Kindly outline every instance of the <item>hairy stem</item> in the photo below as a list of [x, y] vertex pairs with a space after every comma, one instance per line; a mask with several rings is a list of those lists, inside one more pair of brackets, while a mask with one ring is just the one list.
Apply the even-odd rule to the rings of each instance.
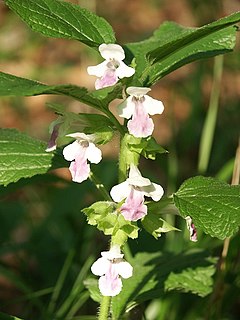
[[107, 296], [102, 296], [102, 300], [101, 302], [100, 309], [99, 313], [98, 320], [108, 320], [109, 318], [109, 313], [111, 301], [111, 297]]

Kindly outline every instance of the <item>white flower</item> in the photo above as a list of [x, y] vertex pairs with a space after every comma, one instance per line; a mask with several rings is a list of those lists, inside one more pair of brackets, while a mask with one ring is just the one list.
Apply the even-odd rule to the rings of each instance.
[[110, 194], [112, 198], [115, 202], [120, 202], [124, 199], [126, 199], [124, 203], [120, 208], [121, 212], [126, 220], [135, 221], [144, 217], [147, 213], [147, 207], [144, 203], [144, 196], [151, 197], [155, 201], [159, 201], [163, 195], [164, 192], [162, 187], [160, 185], [153, 183], [148, 179], [143, 177], [137, 167], [133, 165], [130, 166], [129, 177], [125, 181], [115, 186], [111, 189]]
[[127, 119], [132, 118], [127, 124], [128, 128], [130, 134], [134, 135], [136, 137], [147, 137], [151, 135], [154, 129], [154, 125], [152, 120], [149, 115], [161, 114], [164, 109], [163, 103], [161, 101], [151, 98], [146, 94], [152, 89], [144, 87], [129, 87], [126, 91], [130, 96], [122, 103], [118, 106], [118, 110], [119, 116], [123, 117]]
[[101, 252], [102, 257], [97, 260], [93, 264], [91, 268], [92, 273], [100, 277], [99, 282], [99, 287], [100, 291], [103, 296], [114, 296], [118, 295], [121, 291], [122, 287], [122, 282], [120, 276], [125, 279], [132, 276], [133, 269], [131, 265], [123, 259], [124, 255], [120, 253], [120, 247], [115, 245], [109, 251]]
[[69, 169], [71, 173], [73, 181], [80, 183], [88, 178], [90, 171], [90, 167], [86, 160], [88, 160], [92, 163], [96, 164], [100, 162], [102, 158], [102, 154], [100, 149], [96, 147], [93, 142], [94, 138], [94, 135], [87, 135], [83, 133], [75, 133], [71, 134], [66, 135], [77, 139], [72, 143], [67, 146], [63, 149], [63, 154], [65, 159], [71, 162]]
[[96, 66], [89, 66], [87, 69], [88, 74], [97, 76], [98, 78], [95, 83], [95, 88], [100, 89], [106, 87], [111, 86], [117, 83], [119, 79], [126, 77], [131, 77], [135, 73], [135, 69], [129, 67], [123, 62], [125, 55], [123, 48], [119, 45], [115, 44], [101, 44], [99, 47], [100, 55], [106, 60]]

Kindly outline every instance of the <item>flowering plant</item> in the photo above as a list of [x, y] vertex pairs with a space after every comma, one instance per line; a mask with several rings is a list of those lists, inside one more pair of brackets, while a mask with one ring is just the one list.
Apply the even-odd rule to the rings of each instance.
[[[78, 301], [70, 311], [71, 317], [64, 311], [71, 307], [67, 304], [58, 310], [53, 308], [59, 294], [54, 291], [47, 317], [72, 319], [89, 296], [100, 304], [99, 319], [130, 319], [129, 311], [141, 303], [164, 295], [164, 290], [180, 290], [204, 297], [213, 291], [212, 298], [217, 293], [212, 284], [212, 277], [215, 271], [221, 276], [222, 269], [216, 269], [216, 257], [208, 256], [203, 252], [186, 252], [182, 261], [178, 254], [153, 252], [140, 252], [133, 256], [127, 243], [139, 242], [142, 234], [147, 233], [160, 242], [162, 234], [171, 233], [180, 229], [189, 231], [188, 237], [192, 242], [201, 241], [203, 233], [224, 241], [237, 233], [240, 224], [239, 207], [239, 175], [234, 171], [235, 181], [232, 186], [215, 178], [209, 178], [199, 175], [186, 180], [175, 190], [167, 189], [165, 181], [156, 173], [154, 179], [147, 178], [150, 174], [140, 160], [144, 158], [149, 163], [156, 160], [158, 170], [164, 170], [156, 159], [166, 157], [167, 152], [152, 135], [161, 131], [150, 116], [162, 117], [168, 108], [167, 103], [157, 99], [156, 91], [149, 95], [152, 86], [166, 75], [178, 68], [195, 60], [216, 56], [233, 50], [236, 39], [236, 25], [240, 20], [240, 13], [237, 12], [199, 28], [186, 28], [170, 22], [164, 24], [148, 39], [139, 42], [122, 45], [117, 44], [113, 30], [108, 22], [89, 11], [71, 3], [58, 0], [21, 1], [5, 0], [5, 4], [25, 21], [33, 30], [50, 37], [65, 38], [79, 41], [93, 49], [97, 49], [104, 61], [99, 64], [87, 67], [88, 78], [95, 77], [95, 90], [90, 91], [86, 88], [67, 84], [50, 85], [0, 72], [0, 95], [30, 96], [46, 94], [53, 94], [70, 97], [97, 110], [97, 113], [74, 113], [57, 104], [49, 105], [58, 118], [51, 124], [49, 142], [44, 143], [16, 130], [8, 129], [0, 129], [1, 163], [0, 176], [2, 185], [6, 186], [21, 179], [46, 174], [51, 170], [65, 167], [69, 168], [70, 183], [78, 190], [89, 180], [94, 184], [99, 195], [88, 189], [87, 199], [93, 202], [82, 210], [89, 225], [95, 226], [108, 239], [109, 245], [101, 239], [101, 246], [108, 246], [107, 251], [100, 252], [102, 257], [85, 265], [93, 272], [89, 277], [80, 275], [82, 282], [78, 288], [74, 287], [71, 293], [81, 291], [74, 301]], [[101, 145], [113, 142], [119, 147], [118, 170], [107, 168], [107, 174], [110, 178], [111, 186], [105, 187], [104, 180], [98, 179], [95, 173], [104, 164], [104, 155]], [[208, 163], [199, 162], [199, 173], [205, 174]], [[116, 99], [121, 99], [113, 111], [108, 105]], [[177, 221], [184, 221], [175, 224], [175, 216], [179, 217]]]

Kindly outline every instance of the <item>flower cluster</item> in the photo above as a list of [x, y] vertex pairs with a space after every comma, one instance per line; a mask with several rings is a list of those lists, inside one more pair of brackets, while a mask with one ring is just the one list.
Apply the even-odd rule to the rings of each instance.
[[[159, 201], [163, 195], [163, 188], [159, 185], [142, 176], [137, 166], [131, 164], [129, 170], [129, 176], [125, 181], [111, 188], [110, 194], [114, 202], [120, 203], [119, 213], [128, 221], [136, 221], [143, 218], [147, 215], [147, 207], [144, 203], [146, 197], [150, 197], [154, 201]], [[162, 114], [164, 107], [162, 102], [154, 99], [147, 95], [151, 89], [146, 87], [129, 87], [125, 90], [128, 96], [123, 102], [118, 105], [117, 109], [119, 116], [128, 119], [127, 127], [130, 134], [138, 138], [146, 138], [152, 135], [154, 128], [154, 124], [150, 116], [157, 114]], [[122, 282], [121, 278], [128, 278], [132, 276], [133, 270], [132, 266], [123, 259], [123, 255], [120, 250], [120, 246], [113, 245], [110, 250], [101, 253], [102, 257], [93, 263], [91, 269], [94, 274], [100, 276], [99, 281], [99, 289], [103, 296], [115, 296], [120, 293], [122, 286]], [[88, 178], [90, 173], [90, 167], [89, 162], [97, 164], [101, 161], [102, 157], [101, 151], [95, 144], [95, 138], [94, 134], [89, 135], [79, 132], [66, 135], [75, 140], [63, 149], [63, 155], [66, 160], [71, 162], [69, 168], [73, 181], [80, 183]], [[130, 77], [134, 75], [135, 69], [127, 65], [123, 62], [125, 55], [123, 48], [116, 44], [101, 44], [99, 47], [100, 54], [106, 60], [95, 66], [89, 66], [87, 69], [88, 74], [96, 76], [95, 88], [100, 89], [114, 85], [121, 79], [125, 77]], [[53, 151], [56, 147], [56, 140], [58, 135], [59, 123], [51, 129], [51, 137], [46, 151]]]

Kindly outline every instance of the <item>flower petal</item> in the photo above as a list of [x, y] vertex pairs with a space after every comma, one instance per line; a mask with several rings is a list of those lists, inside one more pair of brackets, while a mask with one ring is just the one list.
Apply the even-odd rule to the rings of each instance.
[[135, 103], [133, 101], [131, 96], [127, 98], [127, 99], [117, 106], [118, 115], [121, 117], [128, 119], [132, 116], [135, 109]]
[[162, 113], [164, 110], [164, 106], [162, 102], [158, 100], [151, 98], [153, 97], [148, 96], [144, 96], [144, 99], [143, 103], [142, 103], [146, 111], [149, 115], [162, 114]]
[[107, 65], [108, 62], [107, 61], [103, 61], [103, 62], [95, 66], [90, 66], [87, 68], [87, 72], [89, 75], [93, 75], [98, 77], [102, 77], [108, 68]]
[[144, 200], [144, 196], [142, 192], [132, 188], [132, 189], [125, 202], [121, 207], [120, 209], [122, 214], [126, 220], [131, 221], [136, 221], [144, 217], [147, 213], [147, 206], [143, 204]]
[[127, 183], [133, 186], [139, 186], [137, 187], [147, 186], [151, 184], [151, 181], [147, 178], [142, 177], [142, 176], [136, 165], [131, 164], [129, 174], [129, 178], [125, 181], [129, 182]]
[[88, 179], [90, 172], [90, 167], [88, 163], [87, 165], [87, 160], [85, 156], [85, 154], [79, 154], [75, 157], [75, 161], [72, 161], [69, 168], [70, 171], [72, 176], [72, 180], [75, 182], [81, 183], [83, 181], [87, 179]]
[[102, 153], [100, 149], [95, 146], [95, 144], [90, 142], [88, 148], [87, 146], [86, 155], [87, 159], [92, 163], [95, 163], [96, 164], [100, 162], [102, 158]]
[[105, 251], [101, 252], [102, 257], [104, 257], [106, 259], [111, 260], [118, 259], [122, 259], [124, 255], [125, 254], [121, 254], [120, 248], [121, 247], [117, 245], [113, 245], [109, 251]]
[[164, 191], [161, 185], [156, 184], [154, 183], [149, 184], [151, 185], [141, 187], [141, 191], [143, 192], [145, 196], [150, 197], [155, 201], [159, 201], [162, 197], [164, 193]]
[[124, 278], [125, 279], [130, 278], [132, 276], [133, 272], [133, 268], [130, 263], [129, 263], [126, 261], [122, 261], [117, 264], [117, 266], [118, 274]]
[[128, 87], [126, 90], [126, 92], [130, 95], [138, 98], [143, 96], [147, 94], [147, 93], [152, 90], [151, 89], [147, 87]]
[[193, 222], [191, 217], [189, 216], [188, 215], [185, 219], [186, 221], [187, 227], [189, 231], [190, 239], [191, 241], [196, 242], [198, 241], [197, 236], [197, 230]]
[[125, 77], [130, 77], [135, 73], [135, 69], [126, 65], [123, 61], [118, 61], [119, 63], [119, 65], [117, 69], [116, 70], [116, 76], [121, 79]]
[[102, 257], [95, 261], [91, 267], [91, 270], [94, 275], [101, 276], [105, 274], [110, 267], [111, 262], [108, 260]]
[[128, 121], [127, 128], [128, 126], [129, 133], [136, 137], [140, 137], [144, 138], [149, 136], [153, 133], [154, 125], [152, 119], [149, 118], [148, 114], [140, 100], [136, 100], [135, 103], [135, 109], [132, 118], [132, 120]]
[[124, 60], [125, 56], [124, 50], [123, 49], [120, 45], [116, 44], [102, 44], [99, 46], [99, 50], [102, 57], [107, 60], [114, 59], [118, 61], [120, 61]]
[[66, 136], [74, 138], [77, 140], [84, 141], [88, 141], [88, 142], [92, 141], [94, 136], [93, 134], [87, 135], [83, 133], [77, 132], [69, 134], [66, 135]]
[[63, 150], [63, 154], [64, 158], [68, 161], [73, 161], [78, 153], [80, 153], [82, 149], [81, 145], [76, 141], [74, 141], [74, 142], [66, 146]]
[[109, 278], [105, 276], [101, 276], [99, 280], [99, 287], [100, 291], [103, 296], [114, 296], [118, 295], [121, 291], [122, 287], [122, 282], [120, 278], [118, 277], [115, 278], [110, 280], [109, 282]]
[[116, 74], [116, 70], [112, 68], [107, 68], [109, 69], [106, 69], [101, 79], [97, 79], [95, 83], [95, 86], [96, 90], [111, 86], [112, 86], [117, 83], [118, 79], [117, 75]]
[[111, 188], [110, 194], [112, 198], [115, 202], [120, 202], [127, 197], [130, 192], [131, 188], [127, 182], [125, 181]]

